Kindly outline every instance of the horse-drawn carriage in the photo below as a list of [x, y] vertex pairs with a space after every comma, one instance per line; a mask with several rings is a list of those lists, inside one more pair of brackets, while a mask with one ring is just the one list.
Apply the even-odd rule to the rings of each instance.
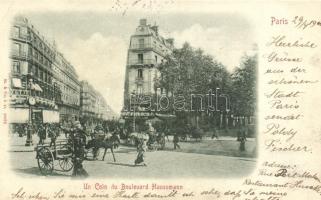
[[[73, 169], [73, 162], [72, 160], [74, 155], [73, 150], [72, 144], [67, 140], [63, 140], [65, 141], [60, 141], [55, 144], [56, 145], [51, 146], [48, 144], [39, 145], [35, 148], [36, 152], [36, 157], [38, 165], [40, 171], [43, 175], [47, 175], [52, 174], [54, 170], [60, 171], [67, 172]], [[59, 165], [60, 166], [60, 170], [58, 169], [54, 169]], [[58, 165], [57, 164], [58, 161]]]
[[138, 133], [139, 132], [133, 132], [128, 136], [127, 143], [128, 145], [139, 146], [137, 145], [141, 142], [139, 141], [145, 140], [147, 141], [147, 145], [149, 150], [163, 150], [165, 146], [165, 135], [161, 134], [151, 133], [146, 133], [142, 132]]
[[149, 149], [152, 150], [159, 150], [157, 149], [163, 150], [165, 147], [165, 135], [161, 134], [156, 134], [158, 135], [152, 135], [147, 143]]
[[107, 150], [108, 149], [110, 149], [113, 157], [114, 162], [116, 161], [113, 150], [115, 148], [117, 148], [120, 143], [120, 140], [118, 135], [117, 134], [107, 133], [100, 131], [96, 133], [91, 140], [89, 140], [85, 147], [86, 154], [86, 158], [88, 159], [90, 154], [95, 161], [99, 155], [100, 151], [100, 148], [104, 148], [104, 152], [102, 160], [104, 160]]

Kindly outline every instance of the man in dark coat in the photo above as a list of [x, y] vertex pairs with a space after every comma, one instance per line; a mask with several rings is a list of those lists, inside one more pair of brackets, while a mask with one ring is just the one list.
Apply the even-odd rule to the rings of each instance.
[[72, 160], [73, 164], [73, 171], [72, 176], [75, 177], [86, 177], [89, 175], [88, 174], [85, 169], [84, 169], [82, 164], [84, 159], [85, 151], [86, 140], [86, 136], [79, 121], [77, 121], [73, 124], [73, 128], [69, 129], [65, 129], [65, 131], [69, 131], [73, 149], [73, 156]]
[[51, 126], [48, 126], [47, 130], [48, 134], [48, 138], [49, 136], [51, 140], [50, 144], [50, 148], [53, 144], [55, 147], [56, 143], [56, 140], [57, 136], [55, 128], [54, 130]]
[[44, 126], [45, 125], [40, 125], [38, 129], [39, 143], [37, 144], [43, 145], [44, 143], [45, 138], [46, 140], [46, 130]]
[[178, 148], [179, 150], [180, 148], [180, 147], [178, 143], [179, 142], [179, 138], [177, 133], [174, 133], [173, 141], [174, 145], [174, 149]]

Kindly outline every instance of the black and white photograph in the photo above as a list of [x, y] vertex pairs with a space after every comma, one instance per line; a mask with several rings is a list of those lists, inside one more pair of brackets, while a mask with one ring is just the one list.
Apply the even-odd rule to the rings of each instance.
[[232, 178], [243, 177], [251, 173], [256, 166], [257, 152], [257, 82], [258, 50], [255, 28], [250, 19], [237, 13], [179, 13], [159, 14], [125, 11], [121, 13], [107, 12], [28, 12], [16, 14], [11, 23], [10, 32], [10, 67], [9, 157], [12, 171], [19, 176], [27, 178], [120, 178], [124, 177], [135, 178]]
[[281, 1], [266, 2], [255, 0], [234, 1], [208, 0], [45, 0], [0, 0], [0, 85], [0, 178], [0, 199], [17, 200], [143, 199], [148, 200], [166, 199], [243, 200], [318, 200], [321, 194], [320, 158], [321, 142], [320, 114], [321, 84], [321, 33], [320, 2], [315, 0]]

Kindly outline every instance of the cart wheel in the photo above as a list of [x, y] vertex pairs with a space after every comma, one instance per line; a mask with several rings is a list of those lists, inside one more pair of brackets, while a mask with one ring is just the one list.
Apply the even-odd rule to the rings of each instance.
[[66, 158], [59, 159], [59, 165], [63, 171], [67, 172], [71, 170], [73, 168], [73, 164], [72, 159], [71, 157], [64, 157]]
[[52, 173], [54, 169], [54, 158], [52, 152], [46, 147], [39, 149], [37, 153], [37, 158], [38, 166], [40, 170], [41, 174], [45, 175], [52, 174]]

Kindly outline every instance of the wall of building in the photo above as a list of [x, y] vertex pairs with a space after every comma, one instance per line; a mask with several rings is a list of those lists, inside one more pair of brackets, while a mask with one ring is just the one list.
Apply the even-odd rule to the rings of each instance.
[[[130, 101], [129, 100], [132, 93], [136, 93], [144, 95], [151, 95], [155, 93], [154, 83], [159, 74], [157, 67], [160, 63], [164, 62], [165, 56], [171, 53], [173, 48], [173, 39], [165, 39], [159, 34], [158, 30], [158, 26], [153, 26], [149, 25], [145, 19], [141, 19], [136, 29], [134, 34], [130, 37], [130, 45], [128, 51], [126, 71], [125, 79], [124, 94], [124, 110], [128, 110]], [[138, 55], [142, 55], [143, 59], [141, 61]], [[142, 77], [138, 76], [142, 74]]]
[[[103, 97], [94, 90], [90, 84], [85, 84], [85, 94], [88, 95], [88, 100], [84, 100], [83, 105], [81, 105], [81, 92], [82, 90], [78, 76], [75, 69], [63, 55], [62, 53], [58, 51], [55, 45], [48, 42], [34, 27], [25, 17], [16, 17], [13, 22], [11, 29], [11, 34], [10, 38], [11, 44], [11, 52], [10, 56], [11, 62], [10, 78], [11, 82], [10, 93], [11, 99], [10, 106], [13, 113], [11, 123], [26, 123], [30, 121], [29, 115], [25, 115], [26, 111], [30, 109], [28, 101], [32, 96], [36, 99], [36, 103], [33, 107], [34, 116], [41, 121], [50, 122], [68, 120], [78, 120], [82, 110], [94, 116], [107, 116], [104, 108], [108, 107]], [[107, 114], [114, 116], [114, 114]]]
[[86, 119], [91, 122], [92, 124], [94, 120], [109, 120], [113, 117], [115, 116], [113, 112], [109, 107], [106, 101], [102, 95], [97, 91], [86, 81], [81, 81], [81, 117]]
[[[48, 42], [33, 26], [26, 18], [20, 17], [16, 17], [13, 22], [12, 26], [10, 39], [11, 43], [11, 55], [10, 53], [11, 65], [10, 75], [11, 83], [10, 92], [11, 100], [10, 107], [16, 111], [20, 109], [22, 114], [26, 108], [29, 108], [28, 99], [34, 98], [36, 102], [34, 112], [41, 113], [53, 113], [58, 112], [57, 106], [55, 102], [56, 95], [59, 96], [58, 92], [53, 85], [53, 76], [52, 65], [54, 58], [55, 47]], [[47, 121], [47, 114], [39, 119], [41, 121]], [[13, 117], [12, 122], [16, 121]]]

